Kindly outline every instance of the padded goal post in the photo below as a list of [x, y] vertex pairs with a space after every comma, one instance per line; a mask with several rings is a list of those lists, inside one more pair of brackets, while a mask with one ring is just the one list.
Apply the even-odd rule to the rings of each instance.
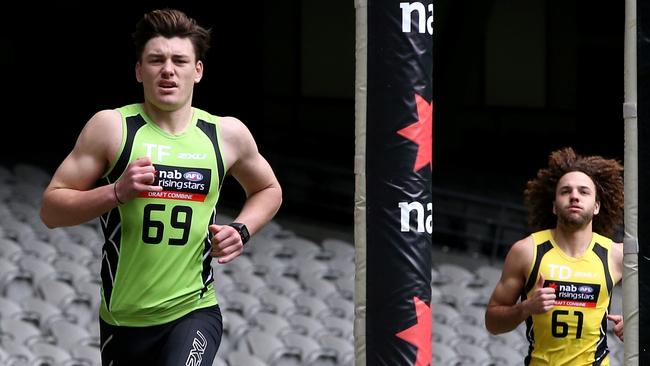
[[431, 324], [432, 215], [432, 137], [433, 1], [356, 0], [356, 41], [355, 117], [356, 129], [355, 170], [355, 238], [356, 256], [355, 331], [356, 365], [426, 366], [432, 363]]

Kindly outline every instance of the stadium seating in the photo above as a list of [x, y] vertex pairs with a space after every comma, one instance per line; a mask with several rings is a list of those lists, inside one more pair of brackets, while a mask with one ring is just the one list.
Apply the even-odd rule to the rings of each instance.
[[[295, 365], [350, 366], [354, 364], [354, 248], [350, 233], [344, 233], [348, 241], [315, 231], [306, 233], [303, 226], [282, 225], [274, 220], [250, 240], [243, 255], [226, 264], [212, 263], [215, 287], [223, 315], [224, 331], [221, 347], [212, 366], [290, 366]], [[102, 236], [97, 220], [69, 228], [49, 229], [40, 222], [38, 211], [42, 191], [51, 176], [34, 165], [18, 164], [12, 168], [0, 167], [0, 314], [0, 365], [100, 365], [97, 313], [100, 299], [100, 255]], [[492, 232], [482, 223], [476, 224], [476, 232], [499, 237], [479, 238], [461, 235], [470, 226], [458, 225], [465, 215], [485, 215], [484, 208], [467, 210], [467, 201], [455, 202], [460, 196], [441, 200], [440, 207], [448, 207], [449, 217], [435, 217], [434, 236], [445, 234], [448, 240], [476, 240], [476, 246], [458, 245], [466, 251], [434, 243], [432, 277], [432, 335], [433, 365], [486, 365], [505, 366], [521, 364], [528, 346], [522, 325], [514, 331], [497, 336], [490, 335], [484, 328], [484, 314], [490, 294], [500, 275], [502, 262], [493, 254], [501, 253], [505, 242], [523, 234], [520, 230], [499, 226], [500, 212], [492, 215], [497, 229]], [[621, 365], [623, 345], [613, 334], [610, 325], [608, 335], [612, 366]], [[621, 292], [617, 285], [612, 301], [612, 313], [622, 313]], [[497, 243], [501, 248], [494, 253], [478, 253], [484, 243]], [[225, 223], [232, 221], [233, 215], [221, 209], [216, 222]]]

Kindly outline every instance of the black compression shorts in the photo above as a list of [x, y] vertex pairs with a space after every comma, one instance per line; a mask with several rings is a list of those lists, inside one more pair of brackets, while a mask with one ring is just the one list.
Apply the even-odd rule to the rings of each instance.
[[146, 365], [167, 366], [187, 366], [212, 365], [221, 340], [222, 332], [222, 316], [218, 305], [196, 310], [172, 322], [160, 325], [145, 327], [131, 327], [113, 326], [100, 319], [101, 351], [102, 366]]

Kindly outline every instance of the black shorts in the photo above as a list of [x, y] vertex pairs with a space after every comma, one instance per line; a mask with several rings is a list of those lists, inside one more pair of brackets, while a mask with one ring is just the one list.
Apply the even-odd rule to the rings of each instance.
[[144, 365], [177, 366], [185, 366], [212, 365], [221, 341], [222, 331], [222, 316], [218, 305], [211, 307], [195, 310], [180, 318], [169, 323], [146, 327], [133, 327], [113, 326], [100, 319], [101, 357], [103, 366]]

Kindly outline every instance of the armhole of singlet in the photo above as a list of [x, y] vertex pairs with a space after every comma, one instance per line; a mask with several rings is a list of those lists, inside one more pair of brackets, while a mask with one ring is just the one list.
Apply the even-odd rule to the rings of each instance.
[[146, 122], [141, 114], [136, 114], [125, 118], [125, 131], [126, 135], [120, 155], [110, 173], [106, 175], [106, 179], [109, 183], [117, 181], [128, 165], [132, 153], [134, 140], [139, 129], [146, 125]]
[[208, 118], [204, 119], [200, 117], [197, 120], [196, 125], [208, 138], [212, 142], [214, 150], [217, 167], [217, 174], [219, 182], [218, 181], [219, 190], [223, 186], [223, 182], [225, 178], [226, 174], [225, 160], [223, 154], [223, 146], [221, 142], [219, 123], [219, 117], [213, 115], [213, 119]]
[[533, 271], [535, 270], [535, 267], [538, 249], [534, 237], [532, 237], [533, 243], [532, 242], [533, 251], [532, 256], [532, 260], [529, 266], [527, 273], [526, 273], [524, 290], [526, 294], [528, 292], [527, 287], [528, 283], [530, 280], [531, 275], [533, 275]]
[[526, 294], [533, 288], [537, 279], [543, 257], [543, 256], [553, 248], [553, 245], [550, 240], [546, 240], [539, 244], [534, 243], [535, 248], [534, 253], [532, 268], [526, 281], [524, 292]]
[[108, 180], [108, 178], [111, 174], [115, 168], [124, 150], [126, 140], [128, 131], [127, 130], [126, 119], [121, 109], [119, 108], [115, 110], [120, 114], [121, 122], [121, 140], [120, 145], [115, 155], [111, 164], [105, 173], [102, 177], [102, 180]]
[[612, 293], [614, 286], [612, 270], [611, 271], [610, 257], [612, 250], [613, 243], [611, 239], [601, 236], [595, 238], [595, 242], [592, 250], [599, 258], [604, 268], [603, 268], [605, 275], [605, 281], [609, 296], [612, 297]]

